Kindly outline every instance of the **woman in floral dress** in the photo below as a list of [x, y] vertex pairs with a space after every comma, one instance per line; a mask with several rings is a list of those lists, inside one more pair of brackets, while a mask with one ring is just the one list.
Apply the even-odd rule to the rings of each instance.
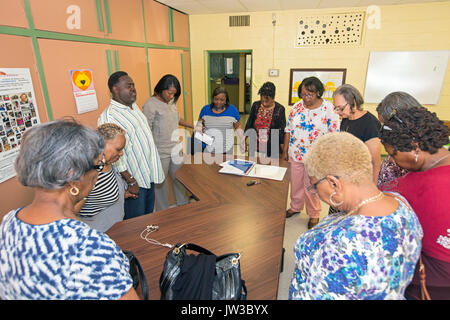
[[386, 299], [403, 300], [406, 286], [411, 282], [416, 264], [420, 255], [423, 231], [416, 215], [404, 198], [396, 193], [383, 193], [378, 190], [373, 180], [371, 156], [367, 148], [361, 140], [346, 132], [327, 134], [319, 138], [309, 150], [305, 159], [305, 167], [311, 183], [310, 190], [317, 192], [321, 200], [336, 207], [340, 212], [326, 217], [316, 226], [299, 237], [294, 246], [294, 251], [296, 263], [289, 291], [289, 299], [326, 299], [330, 300], [345, 299]]
[[308, 150], [317, 138], [329, 132], [339, 131], [339, 127], [340, 123], [338, 114], [334, 112], [332, 103], [322, 98], [324, 87], [321, 81], [316, 77], [310, 77], [303, 80], [298, 89], [298, 96], [303, 99], [294, 105], [289, 115], [287, 124], [285, 129], [284, 144], [282, 159], [289, 161], [290, 167], [290, 182], [291, 186], [290, 195], [290, 208], [286, 212], [286, 217], [288, 218], [299, 212], [305, 207], [309, 217], [308, 230], [318, 223], [321, 210], [321, 204], [318, 196], [308, 191], [309, 181], [304, 168], [303, 158]]

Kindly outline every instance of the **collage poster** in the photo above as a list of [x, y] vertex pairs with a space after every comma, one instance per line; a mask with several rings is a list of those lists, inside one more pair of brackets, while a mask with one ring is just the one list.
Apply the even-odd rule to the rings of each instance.
[[40, 123], [30, 71], [28, 68], [0, 68], [0, 183], [5, 181], [15, 176], [14, 162], [19, 152], [22, 137], [25, 131]]

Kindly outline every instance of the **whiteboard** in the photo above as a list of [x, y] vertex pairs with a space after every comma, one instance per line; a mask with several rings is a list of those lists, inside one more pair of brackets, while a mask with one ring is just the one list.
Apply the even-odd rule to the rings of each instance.
[[381, 52], [370, 52], [370, 54], [364, 96], [365, 103], [379, 103], [388, 94], [395, 91], [403, 91], [409, 93], [414, 97], [422, 104], [436, 104], [438, 103], [444, 79], [447, 68], [450, 51], [411, 51]]

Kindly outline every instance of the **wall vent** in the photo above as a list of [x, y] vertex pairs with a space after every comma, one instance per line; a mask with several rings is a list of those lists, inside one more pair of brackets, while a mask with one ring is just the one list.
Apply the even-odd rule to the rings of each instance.
[[245, 15], [241, 16], [229, 16], [229, 26], [231, 27], [235, 27], [250, 26], [250, 16], [248, 15]]
[[340, 12], [342, 13], [337, 13], [318, 16], [304, 16], [298, 19], [298, 32], [296, 42], [296, 47], [318, 47], [361, 46], [364, 27], [365, 16], [365, 12]]

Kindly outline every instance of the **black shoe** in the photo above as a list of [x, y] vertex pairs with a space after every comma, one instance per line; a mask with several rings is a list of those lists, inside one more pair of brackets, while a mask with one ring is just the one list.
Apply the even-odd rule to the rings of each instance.
[[310, 229], [317, 225], [319, 223], [320, 219], [321, 218], [309, 218], [308, 225], [308, 229]]
[[293, 210], [289, 209], [287, 210], [286, 211], [286, 218], [289, 218], [296, 214], [301, 213], [297, 211], [291, 211]]

